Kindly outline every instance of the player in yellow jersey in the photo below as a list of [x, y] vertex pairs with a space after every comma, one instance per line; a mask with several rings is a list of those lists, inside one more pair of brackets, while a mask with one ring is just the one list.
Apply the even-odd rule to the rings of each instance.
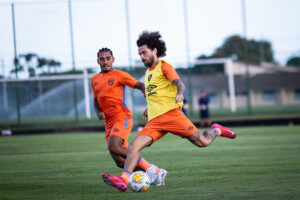
[[[147, 68], [145, 75], [145, 91], [147, 103], [147, 109], [144, 113], [144, 117], [148, 118], [148, 122], [144, 128], [138, 134], [129, 145], [123, 173], [120, 177], [104, 173], [102, 176], [105, 182], [121, 191], [126, 191], [127, 187], [128, 178], [135, 168], [139, 158], [141, 150], [151, 145], [169, 132], [189, 140], [190, 142], [199, 147], [205, 147], [212, 143], [217, 136], [221, 136], [234, 139], [237, 136], [233, 130], [217, 124], [213, 124], [211, 128], [201, 133], [188, 118], [180, 111], [183, 104], [183, 95], [185, 87], [183, 83], [174, 68], [167, 62], [158, 58], [166, 56], [166, 46], [159, 32], [153, 32], [143, 31], [138, 40], [137, 39], [138, 52], [142, 61]], [[160, 170], [157, 174], [157, 185], [164, 185], [164, 181], [167, 173], [165, 170]]]
[[[97, 54], [97, 61], [100, 66], [101, 72], [94, 75], [91, 80], [91, 84], [94, 98], [94, 108], [96, 113], [101, 121], [105, 121], [106, 139], [108, 149], [113, 159], [118, 167], [123, 168], [125, 162], [127, 151], [127, 141], [132, 129], [132, 115], [125, 102], [126, 95], [125, 90], [126, 86], [137, 89], [144, 93], [145, 89], [144, 84], [138, 81], [127, 73], [114, 68], [113, 67], [114, 60], [113, 53], [109, 48], [101, 48]], [[143, 170], [149, 175], [151, 182], [155, 181], [157, 171], [159, 170], [157, 166], [147, 162], [144, 158], [140, 157], [136, 169]]]

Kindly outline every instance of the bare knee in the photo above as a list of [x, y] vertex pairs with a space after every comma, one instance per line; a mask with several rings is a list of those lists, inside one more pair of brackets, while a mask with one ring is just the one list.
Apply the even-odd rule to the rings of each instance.
[[116, 167], [123, 168], [124, 168], [125, 162], [124, 164], [124, 159], [118, 158], [113, 160], [116, 162], [114, 163], [118, 166]]
[[134, 154], [138, 152], [138, 148], [133, 144], [130, 144], [127, 149], [127, 153], [130, 154], [134, 153], [132, 154]]
[[109, 144], [108, 148], [110, 153], [113, 153], [118, 155], [122, 155], [123, 148], [122, 150], [121, 146]]
[[194, 134], [187, 137], [186, 138], [192, 143], [197, 146], [201, 148], [206, 147], [210, 144], [210, 142], [206, 140], [206, 138], [202, 135], [207, 133], [204, 133], [206, 132], [200, 133], [200, 131], [199, 131]]

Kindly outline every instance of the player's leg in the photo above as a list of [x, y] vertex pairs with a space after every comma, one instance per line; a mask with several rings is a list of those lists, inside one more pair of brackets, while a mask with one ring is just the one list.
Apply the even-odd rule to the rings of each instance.
[[[120, 168], [124, 168], [126, 157], [123, 157], [119, 155], [115, 154], [111, 152], [110, 151], [111, 156], [115, 162], [118, 167]], [[138, 165], [134, 170], [135, 171], [144, 171], [146, 170]]]
[[140, 151], [146, 147], [152, 144], [152, 139], [150, 136], [144, 135], [137, 135], [132, 141], [128, 147], [127, 152], [127, 156], [124, 168], [124, 170], [126, 170], [130, 172], [134, 172], [133, 171], [140, 158]]
[[212, 143], [217, 136], [219, 135], [219, 131], [216, 129], [210, 129], [203, 132], [200, 132], [199, 130], [195, 133], [191, 135], [184, 137], [194, 144], [199, 147], [205, 147]]
[[105, 173], [102, 174], [102, 178], [104, 182], [116, 188], [120, 191], [123, 192], [127, 190], [129, 178], [130, 176], [137, 164], [140, 156], [140, 151], [147, 146], [149, 146], [152, 142], [152, 138], [148, 136], [143, 135], [139, 135], [134, 138], [134, 139], [129, 146], [127, 150], [127, 158], [126, 158], [124, 170], [121, 176], [115, 176]]
[[[151, 122], [153, 122], [156, 120], [150, 120], [144, 128], [134, 139], [129, 146], [127, 150], [127, 158], [125, 164], [124, 170], [121, 176], [115, 176], [105, 173], [102, 174], [102, 178], [107, 184], [112, 186], [116, 188], [121, 191], [126, 191], [130, 175], [133, 171], [134, 168], [139, 161], [140, 163], [140, 151], [147, 146], [151, 145], [152, 143], [160, 138], [166, 134], [156, 129], [157, 127], [161, 128], [163, 126], [158, 126], [154, 123], [154, 130]], [[164, 185], [164, 180], [166, 176], [166, 170], [160, 169], [159, 169], [155, 166], [158, 169], [156, 173], [154, 174], [156, 178], [161, 180], [158, 182], [162, 184], [157, 186]], [[147, 173], [149, 169], [145, 171], [149, 176], [149, 173]], [[157, 121], [159, 124], [159, 119]], [[153, 165], [151, 165], [152, 169]]]
[[232, 130], [227, 128], [220, 125], [214, 125], [209, 129], [203, 132], [200, 132], [190, 120], [177, 109], [172, 110], [168, 112], [169, 113], [164, 114], [167, 119], [166, 120], [166, 127], [168, 131], [176, 135], [178, 135], [184, 138], [186, 138], [194, 144], [199, 147], [205, 147], [212, 143], [217, 136], [224, 136], [224, 133], [226, 133], [230, 130], [232, 131]]
[[[132, 120], [122, 119], [116, 122], [115, 122], [111, 129], [111, 132], [108, 141], [108, 147], [109, 151], [117, 166], [121, 168], [124, 168], [125, 161], [127, 154], [127, 141], [129, 136], [132, 129]], [[142, 156], [139, 160], [138, 165], [135, 169], [137, 170], [141, 170], [146, 171], [146, 169], [148, 169], [151, 164], [147, 162]]]

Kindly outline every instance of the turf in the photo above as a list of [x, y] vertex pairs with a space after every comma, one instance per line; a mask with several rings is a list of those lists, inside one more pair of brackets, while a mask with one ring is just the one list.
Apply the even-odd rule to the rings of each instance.
[[282, 127], [275, 127], [237, 128], [238, 137], [234, 140], [223, 138], [218, 138], [208, 147], [200, 149], [194, 146], [185, 140], [170, 134], [143, 151], [142, 155], [148, 160], [168, 170], [168, 174], [165, 187], [152, 186], [148, 192], [142, 193], [135, 193], [129, 190], [124, 193], [120, 193], [115, 189], [105, 184], [101, 179], [101, 172], [113, 173], [117, 175], [121, 173], [121, 169], [117, 168], [110, 157], [105, 143], [104, 134], [94, 133], [82, 134], [55, 134], [0, 137], [0, 199], [52, 199], [80, 200], [105, 199], [168, 199], [172, 200], [177, 199], [232, 199], [300, 199], [300, 126]]

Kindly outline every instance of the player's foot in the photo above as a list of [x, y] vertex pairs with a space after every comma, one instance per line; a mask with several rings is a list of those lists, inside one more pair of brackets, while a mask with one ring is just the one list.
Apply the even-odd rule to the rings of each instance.
[[167, 175], [167, 171], [164, 169], [160, 168], [160, 170], [158, 174], [156, 182], [156, 186], [161, 186], [165, 185], [165, 179]]
[[150, 180], [150, 183], [153, 184], [154, 184], [154, 183], [156, 180], [158, 175], [157, 174], [158, 167], [157, 166], [152, 164], [152, 166], [148, 169], [146, 170], [146, 174], [147, 174]]
[[128, 186], [125, 182], [123, 178], [118, 176], [115, 176], [105, 173], [102, 174], [102, 180], [103, 178], [104, 182], [111, 186], [112, 186], [118, 189], [119, 191], [124, 192], [126, 191]]
[[231, 129], [220, 125], [215, 123], [216, 124], [214, 124], [211, 126], [213, 129], [218, 128], [221, 130], [220, 136], [221, 136], [233, 139], [237, 136], [236, 135], [234, 131], [234, 130]]

